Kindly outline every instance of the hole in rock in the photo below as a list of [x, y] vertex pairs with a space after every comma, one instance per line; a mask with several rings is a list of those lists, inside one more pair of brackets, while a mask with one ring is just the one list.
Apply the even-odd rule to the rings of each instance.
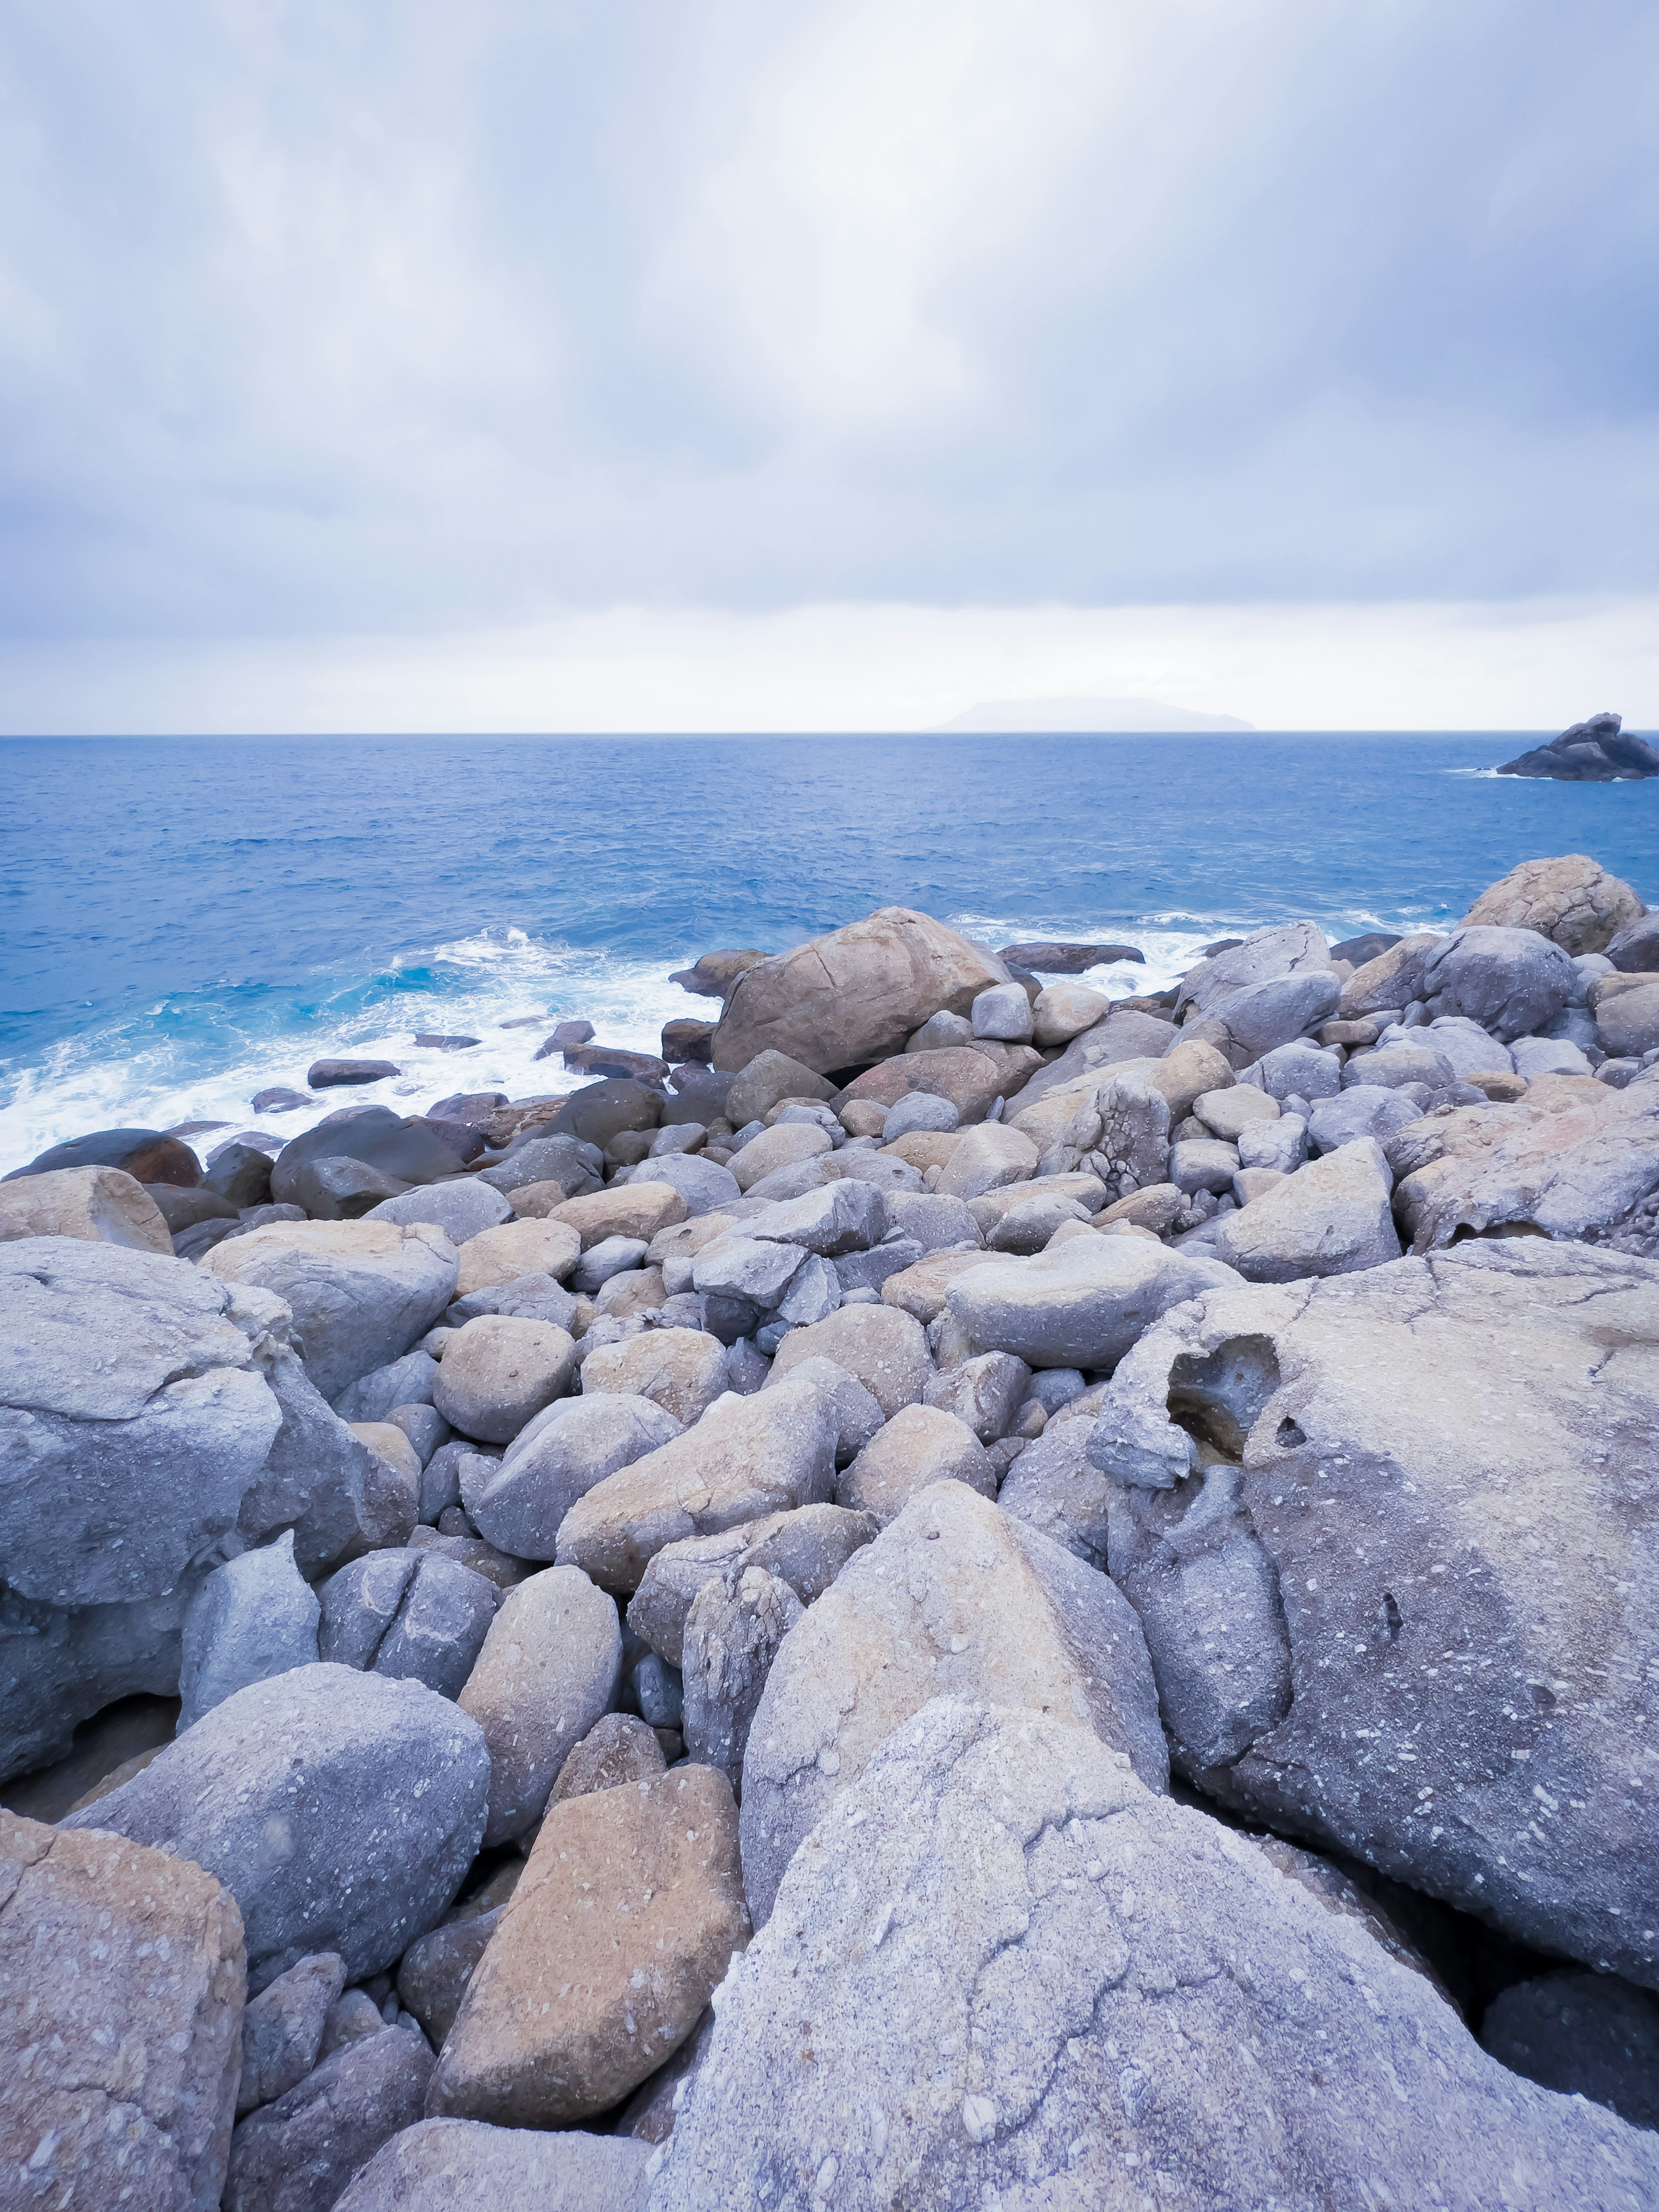
[[1291, 1449], [1304, 1445], [1307, 1441], [1306, 1434], [1295, 1420], [1287, 1416], [1280, 1421], [1275, 1434], [1275, 1442], [1280, 1449]]
[[1553, 1711], [1557, 1704], [1556, 1696], [1546, 1684], [1534, 1682], [1528, 1685], [1529, 1692], [1535, 1706], [1540, 1711]]
[[1455, 1230], [1449, 1241], [1453, 1244], [1476, 1238], [1492, 1239], [1527, 1237], [1547, 1237], [1548, 1232], [1534, 1223], [1528, 1221], [1511, 1221], [1492, 1224], [1479, 1230], [1471, 1224], [1460, 1224]]
[[1402, 1625], [1402, 1618], [1400, 1608], [1393, 1594], [1385, 1590], [1382, 1595], [1382, 1608], [1386, 1631], [1390, 1643], [1397, 1639]]
[[1280, 1370], [1272, 1340], [1266, 1336], [1254, 1335], [1231, 1339], [1206, 1358], [1182, 1355], [1172, 1364], [1167, 1403], [1170, 1418], [1191, 1435], [1235, 1461], [1242, 1460], [1246, 1436], [1279, 1384]]

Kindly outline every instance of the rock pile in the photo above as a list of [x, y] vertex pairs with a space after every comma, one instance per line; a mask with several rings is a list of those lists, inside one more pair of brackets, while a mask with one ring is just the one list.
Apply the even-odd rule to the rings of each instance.
[[0, 1969], [3, 2201], [317, 2212], [467, 2203], [633, 2209], [1150, 2203], [1640, 2208], [1659, 2199], [1652, 2054], [1659, 2046], [1659, 1761], [1649, 1723], [1659, 1638], [1659, 950], [1637, 894], [1579, 855], [1522, 865], [1448, 932], [1332, 948], [1308, 921], [1213, 947], [1172, 992], [1115, 1003], [1070, 980], [1095, 946], [975, 947], [923, 915], [890, 908], [786, 955], [710, 954], [679, 979], [722, 1004], [702, 1057], [628, 1065], [568, 1025], [597, 1079], [560, 1101], [451, 1100], [427, 1118], [348, 1106], [279, 1148], [202, 1163], [178, 1138], [127, 1129], [61, 1146], [0, 1184]]
[[1659, 747], [1622, 730], [1622, 717], [1605, 711], [1565, 730], [1546, 746], [1534, 749], [1498, 768], [1498, 774], [1576, 781], [1605, 781], [1638, 779], [1659, 775]]

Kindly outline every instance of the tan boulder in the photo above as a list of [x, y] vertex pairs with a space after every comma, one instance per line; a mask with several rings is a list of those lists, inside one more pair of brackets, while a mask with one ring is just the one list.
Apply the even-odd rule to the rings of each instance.
[[847, 1510], [871, 1514], [882, 1528], [895, 1520], [913, 1496], [936, 1481], [961, 1481], [986, 1498], [994, 1499], [998, 1486], [994, 1463], [975, 1432], [952, 1413], [923, 1403], [903, 1407], [863, 1449], [840, 1477], [836, 1503]]
[[514, 1214], [520, 1218], [544, 1219], [567, 1203], [567, 1194], [564, 1186], [556, 1181], [544, 1181], [518, 1187], [507, 1194]]
[[782, 1123], [764, 1131], [735, 1152], [726, 1164], [742, 1191], [746, 1192], [768, 1176], [782, 1168], [830, 1153], [833, 1146], [828, 1133], [814, 1123]]
[[716, 1338], [702, 1331], [679, 1328], [658, 1329], [591, 1351], [582, 1366], [583, 1395], [602, 1393], [629, 1395], [649, 1399], [686, 1428], [691, 1427], [727, 1389], [727, 1352]]
[[907, 1037], [933, 1013], [943, 1009], [965, 1015], [980, 991], [1009, 980], [1002, 961], [923, 914], [893, 906], [745, 970], [732, 988], [713, 1041], [713, 1064], [718, 1069], [739, 1071], [764, 1049], [775, 1048], [821, 1073], [902, 1052]]
[[1445, 940], [1439, 933], [1427, 932], [1411, 933], [1373, 959], [1360, 965], [1343, 985], [1338, 1010], [1342, 1019], [1351, 1021], [1385, 1009], [1400, 1009], [1420, 997], [1425, 962], [1434, 949]]
[[881, 1290], [882, 1303], [911, 1316], [925, 1328], [944, 1310], [951, 1282], [969, 1268], [983, 1264], [987, 1255], [980, 1249], [938, 1252], [887, 1278]]
[[191, 1861], [99, 1831], [62, 1832], [0, 1810], [0, 2201], [9, 2206], [137, 2207], [141, 2212], [208, 2212], [219, 2203], [227, 2172], [242, 2051], [246, 1958], [241, 1917], [231, 1893]]
[[593, 1296], [595, 1315], [623, 1319], [636, 1315], [650, 1315], [665, 1304], [667, 1291], [661, 1268], [640, 1267], [623, 1270], [608, 1279]]
[[378, 1459], [393, 1470], [405, 1485], [412, 1484], [417, 1499], [422, 1473], [422, 1461], [404, 1431], [392, 1422], [362, 1422], [347, 1424], [350, 1430]]
[[963, 1127], [980, 1122], [997, 1097], [1006, 1095], [1010, 1086], [1002, 1063], [986, 1042], [977, 1042], [971, 1046], [953, 1046], [890, 1057], [864, 1072], [841, 1094], [840, 1109], [843, 1115], [850, 1104], [890, 1107], [909, 1092], [917, 1091], [946, 1099], [957, 1107]]
[[885, 1156], [894, 1157], [922, 1172], [932, 1167], [945, 1169], [957, 1146], [965, 1141], [966, 1132], [911, 1130], [881, 1149]]
[[566, 1224], [578, 1231], [583, 1251], [614, 1235], [650, 1242], [661, 1230], [684, 1220], [687, 1210], [684, 1198], [669, 1184], [647, 1182], [621, 1184], [565, 1201], [546, 1217]]
[[106, 1166], [54, 1170], [0, 1182], [0, 1242], [37, 1237], [62, 1236], [172, 1255], [172, 1235], [155, 1202], [134, 1178], [122, 1170]]
[[1645, 914], [1644, 903], [1628, 884], [1607, 872], [1586, 854], [1524, 860], [1480, 896], [1457, 927], [1495, 926], [1530, 929], [1559, 945], [1572, 957], [1603, 952], [1614, 936]]
[[1044, 1049], [1065, 1044], [1109, 1017], [1112, 1002], [1108, 996], [1068, 979], [1049, 984], [1040, 992], [1032, 1006], [1034, 1042]]
[[455, 1297], [463, 1298], [474, 1291], [533, 1273], [544, 1273], [562, 1280], [574, 1268], [583, 1248], [580, 1231], [567, 1222], [550, 1217], [544, 1219], [518, 1219], [478, 1233], [459, 1248]]
[[849, 1372], [875, 1398], [884, 1418], [890, 1419], [902, 1406], [920, 1401], [934, 1370], [922, 1328], [913, 1317], [891, 1305], [847, 1305], [811, 1326], [790, 1331], [778, 1349], [763, 1398], [802, 1363], [822, 1356]]
[[607, 2110], [647, 2077], [690, 2036], [750, 1930], [739, 1877], [737, 1818], [729, 1783], [712, 1768], [688, 1765], [656, 1778], [585, 1794], [551, 1806], [527, 1865], [470, 1981], [428, 2092], [428, 2112], [544, 2130], [570, 2125]]
[[994, 1189], [1028, 1180], [1036, 1170], [1038, 1146], [1021, 1129], [998, 1122], [981, 1124], [963, 1134], [942, 1170], [936, 1188], [940, 1194], [970, 1200]]
[[463, 1435], [489, 1443], [509, 1443], [531, 1419], [565, 1392], [575, 1367], [575, 1347], [570, 1334], [554, 1323], [521, 1317], [487, 1315], [475, 1317], [447, 1339], [433, 1386], [433, 1402], [438, 1413]]

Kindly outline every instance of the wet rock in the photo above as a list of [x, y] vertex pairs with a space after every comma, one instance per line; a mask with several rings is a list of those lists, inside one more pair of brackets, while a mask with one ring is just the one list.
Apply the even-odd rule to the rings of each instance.
[[654, 1554], [628, 1608], [628, 1627], [672, 1665], [683, 1666], [685, 1624], [698, 1593], [712, 1580], [738, 1581], [752, 1566], [786, 1582], [805, 1605], [810, 1605], [828, 1589], [852, 1555], [872, 1540], [878, 1529], [874, 1516], [817, 1504], [665, 1547]]
[[396, 2027], [343, 2046], [280, 2099], [244, 2119], [234, 2133], [223, 2200], [224, 2212], [329, 2212], [347, 2185], [377, 2149], [419, 2120], [434, 2066], [433, 2054], [423, 2036], [405, 2027]]
[[236, 2100], [237, 2117], [276, 2100], [310, 2073], [316, 2063], [327, 2016], [344, 1989], [344, 1967], [337, 1954], [325, 1953], [301, 1959], [250, 2001], [242, 2016], [242, 2068]]
[[565, 1329], [539, 1321], [491, 1316], [469, 1321], [447, 1342], [433, 1388], [434, 1404], [444, 1419], [464, 1434], [495, 1444], [508, 1443], [568, 1388], [576, 1365], [575, 1343]]
[[125, 1172], [111, 1167], [88, 1166], [25, 1175], [0, 1183], [0, 1242], [56, 1236], [167, 1255], [173, 1253], [173, 1230], [154, 1197]]
[[612, 1703], [621, 1665], [621, 1632], [615, 1602], [575, 1568], [561, 1565], [532, 1576], [510, 1592], [497, 1614], [458, 1703], [481, 1729], [489, 1758], [489, 1812], [483, 1840], [489, 1848], [520, 1835], [542, 1814], [555, 1780], [571, 1751]]
[[1223, 1219], [1215, 1236], [1216, 1257], [1253, 1282], [1279, 1282], [1346, 1273], [1382, 1265], [1400, 1256], [1401, 1246], [1391, 1210], [1393, 1176], [1375, 1139], [1361, 1139], [1331, 1152]]
[[566, 1224], [551, 1219], [516, 1219], [474, 1235], [459, 1251], [454, 1293], [458, 1299], [527, 1275], [546, 1275], [561, 1281], [571, 1274], [580, 1254], [580, 1236]]
[[1105, 1579], [957, 1482], [923, 1491], [869, 1548], [859, 1552], [789, 1637], [774, 1664], [749, 1739], [743, 1774], [742, 1837], [745, 1892], [757, 1927], [769, 1917], [779, 1882], [797, 1846], [900, 1725], [935, 1697], [969, 1695], [1047, 1712], [1127, 1753], [1151, 1786], [1165, 1787], [1168, 1767], [1151, 1670], [1133, 1611]]
[[291, 1530], [269, 1547], [243, 1553], [210, 1573], [193, 1600], [183, 1626], [179, 1732], [190, 1727], [206, 1711], [246, 1686], [316, 1662], [319, 1602], [296, 1571]]
[[988, 1259], [953, 1279], [946, 1291], [946, 1308], [975, 1348], [1010, 1352], [1032, 1369], [1057, 1366], [1109, 1370], [1152, 1322], [1172, 1306], [1233, 1275], [1213, 1260], [1188, 1257], [1138, 1237], [1085, 1236], [1027, 1259]]
[[848, 1510], [869, 1514], [882, 1527], [892, 1522], [916, 1494], [935, 1482], [960, 1481], [988, 1499], [996, 1497], [997, 1475], [990, 1458], [972, 1429], [953, 1414], [933, 1406], [912, 1404], [900, 1409], [852, 1462], [837, 1485], [836, 1503]]
[[1136, 947], [1112, 943], [1088, 943], [1048, 940], [1025, 941], [1002, 948], [999, 955], [1006, 963], [1040, 974], [1079, 975], [1094, 967], [1127, 962], [1144, 963], [1144, 954]]
[[1459, 927], [1494, 926], [1532, 930], [1560, 945], [1571, 956], [1603, 952], [1613, 938], [1644, 914], [1643, 902], [1629, 884], [1611, 875], [1585, 854], [1571, 854], [1560, 858], [1524, 861], [1478, 898]]
[[454, 1176], [462, 1165], [455, 1150], [438, 1128], [421, 1117], [402, 1118], [388, 1108], [377, 1105], [343, 1109], [285, 1142], [272, 1169], [271, 1195], [277, 1203], [305, 1202], [301, 1189], [301, 1175], [314, 1164], [331, 1160], [355, 1160], [404, 1185], [423, 1185]]
[[371, 1207], [364, 1218], [387, 1220], [405, 1227], [422, 1221], [434, 1224], [458, 1248], [486, 1230], [501, 1225], [512, 1218], [513, 1209], [505, 1194], [474, 1176], [419, 1188], [387, 1199]]
[[752, 1565], [732, 1577], [714, 1577], [701, 1588], [687, 1616], [683, 1638], [683, 1735], [690, 1759], [720, 1770], [735, 1788], [740, 1778], [749, 1731], [769, 1668], [786, 1635], [805, 1613], [801, 1601], [786, 1581]]
[[795, 1370], [811, 1359], [824, 1358], [852, 1376], [870, 1393], [888, 1419], [902, 1406], [920, 1402], [934, 1370], [921, 1328], [908, 1313], [884, 1305], [847, 1307], [814, 1325], [791, 1332], [779, 1349], [763, 1397], [778, 1390]]
[[7, 2204], [113, 2206], [124, 2201], [176, 2212], [206, 2212], [217, 2203], [228, 2159], [240, 2054], [244, 1951], [235, 1902], [212, 1876], [194, 1865], [104, 1834], [70, 1834], [0, 1810], [0, 2168]]
[[539, 2212], [643, 2212], [647, 2189], [648, 2144], [614, 2136], [495, 2127], [472, 2121], [425, 2120], [389, 2142], [359, 2174], [338, 2203], [338, 2212], [450, 2212], [470, 2196], [506, 2207], [532, 2203]]
[[1533, 749], [1499, 768], [1497, 773], [1571, 781], [1605, 782], [1659, 774], [1659, 750], [1621, 729], [1621, 717], [1604, 712], [1571, 727], [1545, 746]]
[[9, 1182], [64, 1170], [94, 1168], [118, 1169], [141, 1185], [168, 1184], [181, 1188], [194, 1188], [203, 1181], [200, 1164], [191, 1148], [170, 1134], [146, 1129], [122, 1129], [95, 1132], [52, 1147], [7, 1178]]
[[1650, 1993], [1613, 1975], [1562, 1971], [1517, 1984], [1503, 1991], [1487, 2009], [1480, 2032], [1482, 2048], [1510, 2070], [1553, 2090], [1591, 2100], [1613, 2110], [1634, 2127], [1659, 2130], [1659, 2003]]
[[[461, 1468], [461, 1497], [479, 1532], [512, 1557], [550, 1560], [556, 1556], [559, 1527], [573, 1505], [602, 1480], [671, 1441], [680, 1432], [680, 1425], [663, 1407], [639, 1395], [585, 1392], [581, 1398], [560, 1401], [526, 1430], [500, 1462], [471, 1461]], [[656, 1332], [591, 1355], [592, 1360], [656, 1340]]]
[[251, 1988], [258, 1990], [301, 1958], [326, 1949], [340, 1954], [349, 1977], [381, 1971], [439, 1917], [478, 1848], [489, 1784], [489, 1759], [479, 1728], [452, 1704], [417, 1685], [319, 1663], [247, 1687], [216, 1707], [119, 1790], [64, 1824], [68, 1829], [96, 1828], [171, 1850], [215, 1874], [236, 1899], [246, 1926]]

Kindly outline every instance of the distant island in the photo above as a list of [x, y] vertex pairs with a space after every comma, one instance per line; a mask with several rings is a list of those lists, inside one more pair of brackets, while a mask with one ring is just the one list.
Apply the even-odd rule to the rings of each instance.
[[1148, 698], [1067, 696], [982, 702], [937, 727], [939, 733], [1134, 733], [1250, 732], [1255, 726], [1237, 718], [1184, 709]]

